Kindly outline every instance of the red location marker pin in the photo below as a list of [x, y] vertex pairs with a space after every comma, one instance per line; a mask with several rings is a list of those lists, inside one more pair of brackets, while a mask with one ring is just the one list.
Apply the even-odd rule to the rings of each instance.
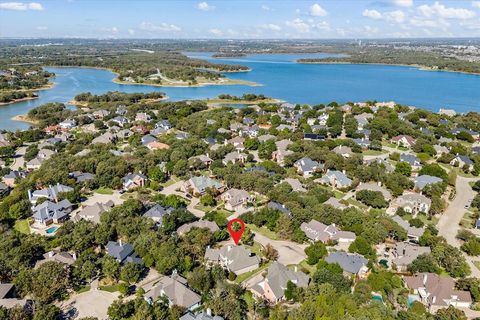
[[237, 246], [239, 242], [241, 237], [244, 232], [245, 228], [245, 224], [241, 219], [237, 218], [233, 219], [228, 222], [228, 230], [234, 241]]

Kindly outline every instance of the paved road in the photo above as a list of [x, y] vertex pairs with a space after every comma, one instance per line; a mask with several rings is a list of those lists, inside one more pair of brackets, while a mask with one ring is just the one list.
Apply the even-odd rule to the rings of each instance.
[[90, 317], [95, 317], [101, 320], [108, 319], [107, 311], [109, 306], [118, 298], [119, 294], [118, 292], [112, 293], [106, 291], [91, 289], [92, 290], [79, 294], [73, 294], [69, 300], [62, 302], [58, 305], [62, 310], [67, 311], [73, 308], [77, 310], [78, 314], [77, 318]]
[[[456, 183], [456, 196], [442, 215], [439, 220], [437, 227], [441, 236], [445, 237], [449, 244], [458, 248], [461, 244], [456, 236], [461, 227], [459, 224], [466, 211], [464, 207], [468, 200], [474, 198], [475, 193], [470, 186], [469, 182], [478, 180], [478, 178], [467, 178], [459, 176], [458, 175]], [[480, 270], [476, 268], [472, 261], [478, 260], [465, 254], [466, 259], [472, 271], [472, 276], [480, 278]]]
[[306, 258], [304, 250], [308, 245], [301, 245], [293, 242], [287, 241], [277, 240], [273, 240], [258, 233], [254, 232], [255, 236], [254, 240], [264, 246], [268, 244], [272, 245], [279, 253], [279, 257], [278, 262], [279, 262], [285, 265], [294, 264], [298, 264]]
[[26, 152], [27, 146], [22, 146], [17, 149], [14, 160], [11, 166], [9, 167], [13, 170], [19, 170], [20, 168], [25, 166], [24, 156]]

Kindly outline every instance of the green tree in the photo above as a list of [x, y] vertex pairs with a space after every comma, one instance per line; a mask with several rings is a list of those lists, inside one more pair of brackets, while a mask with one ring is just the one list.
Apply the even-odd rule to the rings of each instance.
[[327, 251], [326, 247], [322, 242], [318, 241], [309, 246], [304, 250], [307, 256], [307, 262], [309, 265], [313, 265], [317, 264], [319, 260], [326, 256], [328, 252]]
[[412, 168], [410, 164], [402, 161], [397, 163], [395, 168], [395, 172], [400, 174], [404, 176], [410, 177], [411, 176]]

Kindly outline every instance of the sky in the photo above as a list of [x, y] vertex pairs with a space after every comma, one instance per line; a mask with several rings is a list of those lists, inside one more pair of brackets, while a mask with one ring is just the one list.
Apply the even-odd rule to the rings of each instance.
[[0, 0], [0, 37], [39, 37], [124, 38], [257, 39], [326, 39], [349, 38], [480, 37], [480, 0], [471, 1], [457, 0], [320, 0], [313, 1], [293, 0], [289, 1], [279, 0], [270, 1], [252, 0], [197, 1], [183, 0], [172, 1], [116, 0], [34, 0], [30, 2], [4, 1]]

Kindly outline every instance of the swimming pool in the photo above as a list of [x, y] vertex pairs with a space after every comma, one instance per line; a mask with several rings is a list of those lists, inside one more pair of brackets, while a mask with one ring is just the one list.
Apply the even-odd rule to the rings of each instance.
[[413, 302], [418, 301], [420, 301], [420, 298], [416, 295], [408, 295], [407, 302], [409, 308], [413, 303]]
[[47, 235], [48, 234], [52, 234], [56, 232], [58, 228], [57, 226], [54, 226], [49, 228], [46, 230]]
[[384, 303], [382, 296], [379, 294], [372, 294], [372, 299], [373, 301], [377, 301], [383, 303]]

